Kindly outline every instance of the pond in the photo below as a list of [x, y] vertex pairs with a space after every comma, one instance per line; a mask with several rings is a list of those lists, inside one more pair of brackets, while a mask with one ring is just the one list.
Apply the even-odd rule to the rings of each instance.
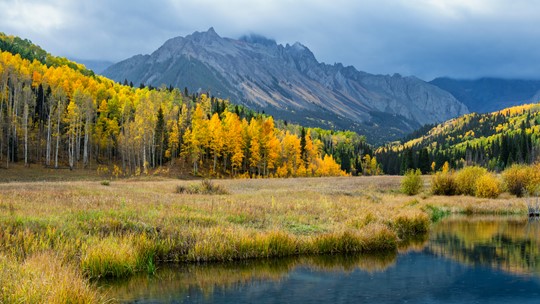
[[100, 283], [111, 295], [123, 303], [349, 303], [540, 303], [540, 221], [523, 218], [479, 217], [449, 217], [433, 226], [429, 238], [404, 244], [398, 253], [382, 255], [344, 255], [305, 257], [240, 262], [228, 264], [214, 264], [161, 267], [154, 276], [142, 275], [126, 280]]

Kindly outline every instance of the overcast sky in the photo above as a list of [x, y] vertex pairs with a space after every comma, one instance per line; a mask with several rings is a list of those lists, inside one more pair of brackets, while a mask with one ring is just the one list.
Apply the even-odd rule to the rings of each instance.
[[261, 34], [284, 44], [298, 41], [310, 48], [318, 60], [331, 64], [338, 62], [372, 73], [414, 75], [426, 80], [439, 76], [449, 76], [459, 78], [474, 78], [484, 76], [531, 78], [540, 79], [540, 26], [537, 21], [540, 10], [540, 0], [281, 0], [267, 1], [245, 0], [125, 0], [0, 0], [0, 31], [29, 39], [53, 54], [72, 58], [117, 61], [139, 54], [151, 53], [169, 38], [187, 35], [195, 31], [205, 31], [212, 25], [220, 36], [235, 38], [251, 33]]

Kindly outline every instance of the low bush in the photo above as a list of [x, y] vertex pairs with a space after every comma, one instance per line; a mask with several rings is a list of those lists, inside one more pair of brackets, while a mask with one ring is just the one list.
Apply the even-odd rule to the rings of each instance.
[[404, 194], [411, 195], [415, 195], [419, 193], [423, 186], [423, 182], [421, 176], [421, 171], [418, 169], [414, 170], [410, 169], [412, 170], [407, 170], [407, 171], [401, 181], [401, 190]]
[[204, 180], [198, 184], [192, 184], [188, 186], [178, 185], [176, 189], [176, 193], [183, 194], [211, 194], [215, 195], [224, 194], [228, 194], [228, 192], [223, 186], [214, 184], [211, 180]]
[[455, 179], [457, 190], [456, 188], [457, 194], [461, 194], [474, 196], [477, 188], [476, 183], [478, 179], [487, 173], [487, 169], [477, 166], [470, 166], [464, 168], [456, 173]]
[[431, 190], [433, 194], [438, 195], [455, 195], [457, 191], [457, 187], [454, 173], [450, 171], [444, 172], [438, 172], [432, 177], [431, 182]]
[[486, 173], [478, 178], [476, 181], [476, 186], [475, 193], [477, 197], [486, 198], [497, 198], [502, 191], [500, 182], [498, 178], [494, 174], [490, 173]]
[[533, 167], [519, 164], [515, 164], [503, 171], [502, 175], [504, 182], [505, 187], [510, 193], [520, 197], [525, 194], [529, 191], [533, 189], [535, 184], [534, 179], [535, 171]]

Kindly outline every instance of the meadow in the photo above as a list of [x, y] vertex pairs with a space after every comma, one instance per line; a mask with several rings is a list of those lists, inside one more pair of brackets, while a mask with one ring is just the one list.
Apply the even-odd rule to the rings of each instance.
[[[98, 175], [81, 180], [75, 176], [66, 178], [22, 177], [0, 185], [0, 303], [23, 302], [58, 302], [91, 303], [108, 301], [107, 294], [95, 287], [97, 279], [126, 277], [141, 273], [153, 273], [164, 263], [188, 264], [206, 262], [220, 262], [300, 255], [313, 255], [352, 252], [375, 252], [392, 253], [411, 245], [415, 239], [425, 237], [432, 222], [448, 213], [483, 214], [526, 214], [524, 200], [505, 193], [496, 199], [461, 196], [432, 196], [427, 189], [412, 197], [400, 193], [400, 176], [230, 180], [215, 180], [208, 183], [197, 180], [182, 180], [160, 177], [147, 177], [103, 181]], [[206, 192], [205, 184], [218, 190]], [[429, 177], [422, 177], [425, 184], [429, 184]]]

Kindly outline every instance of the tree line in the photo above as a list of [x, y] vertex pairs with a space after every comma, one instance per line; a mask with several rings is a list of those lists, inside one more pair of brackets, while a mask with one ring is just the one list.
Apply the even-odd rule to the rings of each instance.
[[476, 165], [484, 167], [494, 171], [501, 171], [514, 164], [532, 164], [540, 159], [540, 104], [530, 104], [510, 108], [497, 112], [485, 114], [478, 114], [474, 113], [457, 118], [418, 133], [416, 138], [409, 138], [402, 143], [391, 144], [378, 148], [375, 154], [380, 162], [384, 171], [390, 174], [402, 174], [409, 169], [419, 169], [424, 173], [440, 170], [444, 163], [448, 162], [452, 168], [457, 169], [467, 166]]

